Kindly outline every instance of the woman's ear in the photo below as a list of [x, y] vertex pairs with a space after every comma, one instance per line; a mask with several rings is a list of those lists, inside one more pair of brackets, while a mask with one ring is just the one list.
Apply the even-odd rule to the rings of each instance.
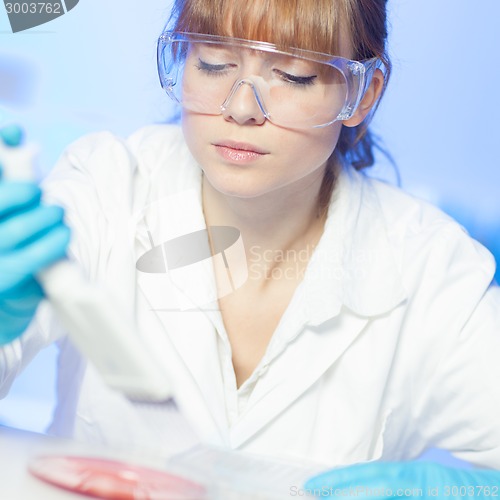
[[384, 84], [384, 75], [380, 69], [376, 69], [373, 75], [369, 86], [358, 107], [351, 118], [342, 122], [345, 125], [349, 127], [354, 127], [360, 124], [365, 118], [377, 102], [381, 94]]

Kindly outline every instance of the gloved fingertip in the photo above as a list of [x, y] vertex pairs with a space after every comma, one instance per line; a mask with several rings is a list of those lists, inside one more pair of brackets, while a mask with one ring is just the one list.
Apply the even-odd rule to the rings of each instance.
[[24, 135], [24, 131], [20, 126], [16, 125], [8, 125], [1, 128], [0, 131], [0, 135], [5, 145], [12, 147], [19, 146], [23, 141]]
[[64, 208], [58, 205], [46, 205], [46, 207], [47, 213], [51, 214], [54, 218], [55, 220], [62, 221], [64, 218], [65, 213]]

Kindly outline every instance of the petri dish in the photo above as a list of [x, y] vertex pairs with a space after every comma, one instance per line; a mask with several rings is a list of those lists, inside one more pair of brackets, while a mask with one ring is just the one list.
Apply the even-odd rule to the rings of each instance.
[[62, 456], [40, 456], [33, 459], [28, 466], [29, 472], [37, 478], [53, 486], [93, 498], [108, 500], [202, 500], [208, 498], [206, 489], [201, 485], [186, 478], [164, 471], [104, 458], [60, 455]]

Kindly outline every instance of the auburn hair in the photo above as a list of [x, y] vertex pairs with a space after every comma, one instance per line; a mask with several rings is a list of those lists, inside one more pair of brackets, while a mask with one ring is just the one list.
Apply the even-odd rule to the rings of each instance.
[[[387, 34], [387, 23], [386, 0], [175, 0], [168, 28], [179, 31], [232, 37], [269, 42], [282, 48], [293, 47], [331, 54], [340, 54], [341, 38], [347, 36], [351, 50], [350, 59], [361, 60], [377, 57], [381, 60], [385, 72], [384, 91], [391, 71], [391, 64], [386, 50]], [[357, 127], [343, 127], [336, 147], [328, 161], [320, 193], [319, 205], [321, 210], [327, 210], [338, 172], [342, 165], [351, 164], [357, 171], [374, 164], [374, 141], [368, 127], [375, 106], [370, 115]]]

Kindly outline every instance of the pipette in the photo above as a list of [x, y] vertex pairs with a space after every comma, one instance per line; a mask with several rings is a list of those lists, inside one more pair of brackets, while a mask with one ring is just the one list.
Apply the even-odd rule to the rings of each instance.
[[[125, 313], [111, 294], [104, 287], [93, 284], [86, 280], [81, 269], [74, 263], [65, 258], [35, 276], [42, 286], [47, 297], [73, 342], [83, 355], [93, 363], [106, 383], [133, 400], [148, 402], [161, 402], [172, 398], [172, 388], [166, 371], [151, 355], [131, 317]], [[0, 163], [3, 168], [3, 178], [13, 180], [33, 180], [33, 166], [36, 148], [28, 145], [15, 147], [6, 146], [0, 139]]]

